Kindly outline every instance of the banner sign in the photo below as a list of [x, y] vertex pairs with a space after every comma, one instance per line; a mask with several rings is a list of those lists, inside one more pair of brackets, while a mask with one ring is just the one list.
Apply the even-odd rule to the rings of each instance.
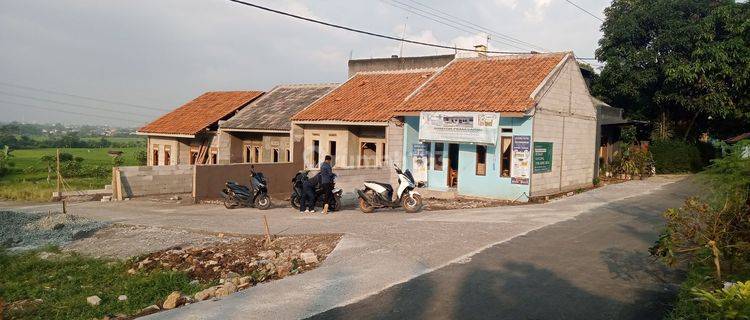
[[412, 144], [412, 172], [415, 182], [425, 182], [427, 179], [427, 170], [429, 158], [429, 155], [427, 151], [427, 144], [420, 143]]
[[552, 166], [552, 162], [553, 142], [534, 142], [533, 163], [533, 173], [542, 173], [551, 172]]
[[531, 136], [513, 136], [512, 140], [511, 173], [511, 184], [517, 184], [528, 185], [530, 177], [530, 169], [531, 155], [530, 151], [531, 143]]
[[420, 112], [419, 140], [448, 142], [469, 143], [495, 145], [497, 140], [499, 123], [499, 114], [495, 113], [471, 112]]

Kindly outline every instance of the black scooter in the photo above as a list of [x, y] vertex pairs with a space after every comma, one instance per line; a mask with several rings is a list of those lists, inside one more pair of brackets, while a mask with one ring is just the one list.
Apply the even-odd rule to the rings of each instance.
[[[291, 206], [299, 210], [302, 194], [303, 196], [303, 182], [309, 179], [308, 174], [310, 170], [300, 170], [292, 180], [292, 193], [290, 199]], [[338, 211], [341, 207], [341, 198], [344, 190], [335, 187], [335, 180], [336, 176], [335, 173], [333, 177], [334, 179], [332, 192], [333, 196], [333, 199], [329, 201], [329, 211]], [[315, 206], [319, 207], [323, 207], [324, 203], [324, 192], [321, 186], [319, 184], [316, 188]]]
[[221, 193], [224, 199], [224, 204], [227, 209], [233, 209], [239, 207], [254, 207], [263, 210], [269, 209], [271, 206], [271, 201], [267, 189], [267, 183], [263, 174], [254, 172], [254, 166], [251, 166], [251, 182], [250, 189], [246, 186], [238, 184], [233, 181], [227, 181], [224, 188]]

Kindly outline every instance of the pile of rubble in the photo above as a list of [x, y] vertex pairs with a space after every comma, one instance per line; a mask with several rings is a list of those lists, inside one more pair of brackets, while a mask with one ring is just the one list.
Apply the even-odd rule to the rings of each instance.
[[252, 236], [239, 241], [200, 248], [194, 247], [181, 248], [177, 247], [152, 253], [135, 261], [129, 273], [147, 271], [157, 268], [185, 272], [192, 278], [208, 284], [218, 280], [219, 284], [208, 288], [195, 294], [194, 297], [183, 297], [177, 300], [177, 305], [226, 296], [259, 283], [273, 279], [279, 279], [315, 268], [333, 249], [341, 237], [340, 233], [323, 235], [300, 235], [279, 237], [266, 246], [264, 236]]
[[46, 244], [61, 245], [69, 242], [87, 237], [108, 224], [106, 223], [67, 214], [57, 213], [29, 213], [10, 211], [0, 211], [0, 246], [3, 246], [16, 249], [32, 249]]

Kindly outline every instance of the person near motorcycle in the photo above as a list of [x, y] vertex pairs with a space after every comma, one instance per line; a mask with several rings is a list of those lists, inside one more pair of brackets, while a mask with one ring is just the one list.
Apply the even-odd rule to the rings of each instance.
[[334, 175], [332, 171], [332, 167], [331, 165], [332, 157], [326, 154], [324, 162], [320, 165], [320, 181], [322, 188], [324, 192], [324, 204], [322, 212], [326, 215], [328, 213], [329, 205], [328, 205], [333, 198], [332, 192]]
[[316, 191], [317, 186], [319, 182], [319, 175], [316, 175], [308, 179], [303, 182], [302, 193], [300, 200], [300, 213], [315, 213]]

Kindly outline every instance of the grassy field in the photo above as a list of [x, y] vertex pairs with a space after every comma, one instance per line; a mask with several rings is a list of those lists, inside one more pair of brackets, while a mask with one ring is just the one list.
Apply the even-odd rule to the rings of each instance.
[[[51, 198], [51, 194], [56, 187], [56, 179], [53, 171], [51, 179], [48, 183], [47, 164], [40, 159], [45, 155], [55, 155], [56, 149], [52, 148], [45, 149], [25, 149], [12, 151], [14, 166], [10, 173], [0, 178], [0, 199], [23, 201], [47, 201]], [[111, 149], [123, 151], [124, 166], [138, 165], [135, 153], [143, 148], [62, 148], [60, 153], [68, 153], [76, 157], [83, 158], [83, 166], [100, 166], [109, 169], [113, 166], [113, 158], [106, 153]], [[65, 177], [67, 184], [74, 190], [98, 189], [111, 182], [111, 177], [96, 176], [98, 177]]]
[[[0, 290], [0, 297], [8, 303], [15, 301], [41, 299], [41, 303], [31, 303], [23, 310], [12, 312], [6, 309], [4, 316], [12, 319], [99, 319], [107, 315], [120, 313], [133, 316], [140, 310], [163, 299], [173, 291], [180, 291], [185, 294], [192, 295], [210, 284], [192, 285], [188, 276], [181, 272], [155, 270], [151, 272], [140, 272], [130, 275], [127, 271], [130, 267], [130, 261], [111, 261], [86, 257], [74, 254], [61, 254], [54, 248], [18, 253], [3, 252], [0, 247]], [[98, 307], [87, 304], [86, 297], [96, 295], [101, 298], [101, 303]], [[53, 256], [45, 259], [40, 258], [39, 252], [51, 252]], [[128, 300], [118, 301], [118, 295], [126, 295]]]

